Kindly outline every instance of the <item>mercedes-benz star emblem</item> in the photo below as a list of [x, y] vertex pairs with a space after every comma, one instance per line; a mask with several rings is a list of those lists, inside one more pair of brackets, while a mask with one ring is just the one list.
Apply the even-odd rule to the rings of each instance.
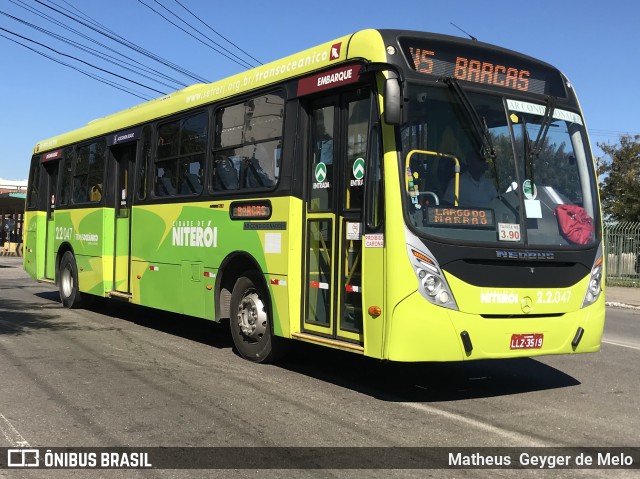
[[533, 302], [531, 297], [527, 296], [526, 296], [522, 298], [521, 303], [521, 309], [524, 314], [529, 314], [533, 309]]

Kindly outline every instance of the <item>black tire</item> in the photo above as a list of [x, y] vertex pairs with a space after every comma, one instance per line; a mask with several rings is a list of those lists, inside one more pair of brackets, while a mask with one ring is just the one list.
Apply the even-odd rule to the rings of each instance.
[[80, 308], [83, 304], [82, 294], [79, 290], [78, 275], [78, 271], [75, 257], [71, 251], [66, 251], [60, 262], [57, 279], [61, 301], [64, 307], [71, 308]]
[[231, 297], [230, 328], [234, 344], [240, 356], [251, 361], [259, 363], [267, 363], [272, 362], [280, 358], [285, 354], [288, 344], [283, 338], [274, 337], [270, 298], [264, 287], [260, 277], [253, 270], [242, 274], [236, 282]]

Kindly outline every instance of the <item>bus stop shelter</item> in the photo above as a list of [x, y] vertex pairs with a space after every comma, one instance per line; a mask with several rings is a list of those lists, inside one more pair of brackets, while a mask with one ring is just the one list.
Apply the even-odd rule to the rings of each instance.
[[25, 207], [25, 193], [10, 192], [0, 194], [0, 254], [13, 254], [22, 255], [23, 227], [23, 223]]

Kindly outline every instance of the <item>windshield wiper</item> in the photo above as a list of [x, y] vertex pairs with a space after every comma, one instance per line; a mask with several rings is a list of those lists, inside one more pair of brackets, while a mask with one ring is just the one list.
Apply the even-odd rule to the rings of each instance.
[[526, 115], [522, 115], [523, 142], [524, 170], [525, 179], [530, 179], [533, 183], [534, 179], [534, 176], [532, 156], [531, 152], [532, 152], [533, 143], [529, 135], [528, 126], [526, 119]]
[[537, 136], [534, 142], [531, 141], [528, 130], [524, 114], [522, 120], [524, 142], [525, 176], [531, 180], [535, 185], [534, 176], [534, 159], [540, 155], [542, 149], [542, 145], [553, 120], [553, 114], [555, 110], [556, 97], [547, 97], [547, 103], [543, 117], [541, 121]]
[[553, 120], [553, 114], [555, 110], [556, 98], [554, 97], [547, 97], [547, 105], [545, 111], [545, 113], [540, 125], [540, 129], [531, 149], [531, 156], [538, 156], [540, 153], [542, 142], [546, 136]]
[[454, 93], [458, 99], [474, 131], [480, 157], [486, 161], [491, 160], [492, 172], [495, 179], [499, 198], [501, 190], [497, 173], [496, 160], [496, 152], [485, 118], [481, 119], [466, 93], [460, 86], [457, 80], [452, 77], [446, 77], [442, 79]]

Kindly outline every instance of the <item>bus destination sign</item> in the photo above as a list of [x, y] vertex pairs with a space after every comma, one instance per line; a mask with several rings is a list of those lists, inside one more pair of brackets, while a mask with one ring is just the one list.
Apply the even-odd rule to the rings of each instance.
[[231, 219], [260, 219], [264, 220], [270, 218], [272, 213], [271, 204], [269, 200], [261, 200], [259, 201], [233, 202], [230, 207], [229, 213]]
[[438, 77], [450, 77], [460, 80], [519, 91], [565, 97], [566, 95], [561, 77], [557, 71], [544, 65], [505, 53], [484, 48], [459, 45], [439, 40], [421, 40], [404, 38], [399, 41], [409, 66], [417, 72]]
[[465, 228], [495, 228], [494, 213], [492, 209], [471, 208], [443, 207], [437, 207], [427, 207], [426, 215], [425, 219], [428, 226], [445, 226]]

